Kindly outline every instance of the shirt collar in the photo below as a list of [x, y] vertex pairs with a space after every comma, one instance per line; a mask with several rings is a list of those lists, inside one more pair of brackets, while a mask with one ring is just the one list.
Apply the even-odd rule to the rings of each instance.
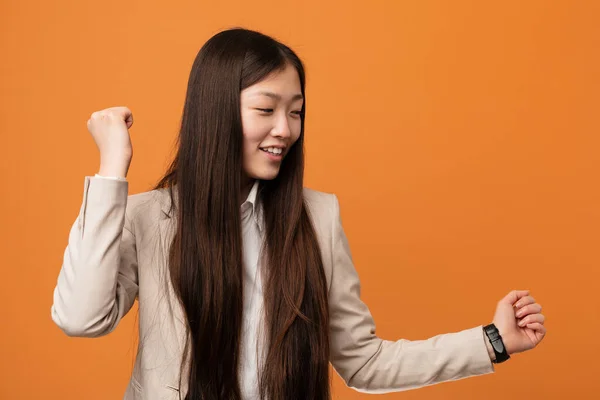
[[255, 180], [255, 181], [247, 197], [245, 202], [241, 206], [243, 214], [248, 207], [249, 209], [248, 204], [252, 211], [252, 216], [261, 232], [263, 228], [263, 219], [262, 208], [258, 196], [259, 180]]

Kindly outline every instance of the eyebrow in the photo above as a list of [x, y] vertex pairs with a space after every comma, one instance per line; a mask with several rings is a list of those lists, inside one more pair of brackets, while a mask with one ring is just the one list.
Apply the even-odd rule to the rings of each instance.
[[[262, 95], [267, 96], [273, 98], [277, 100], [281, 100], [282, 99], [281, 95], [277, 94], [273, 92], [265, 91], [261, 91], [254, 94], [257, 95]], [[292, 101], [300, 100], [303, 99], [303, 96], [300, 92], [292, 97]]]

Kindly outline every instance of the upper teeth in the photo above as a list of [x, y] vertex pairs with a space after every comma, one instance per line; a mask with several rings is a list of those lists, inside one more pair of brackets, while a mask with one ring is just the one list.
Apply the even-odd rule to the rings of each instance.
[[270, 148], [265, 148], [264, 150], [271, 153], [276, 154], [278, 154], [277, 155], [282, 153], [282, 149], [280, 148], [268, 147]]

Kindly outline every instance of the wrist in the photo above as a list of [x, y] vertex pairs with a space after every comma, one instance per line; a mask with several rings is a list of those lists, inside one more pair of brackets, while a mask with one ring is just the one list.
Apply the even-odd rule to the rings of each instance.
[[507, 350], [500, 332], [493, 322], [490, 324], [483, 327], [483, 328], [486, 341], [485, 341], [489, 356], [493, 363], [501, 363], [507, 361], [510, 357]]
[[128, 173], [129, 165], [127, 164], [105, 163], [101, 163], [98, 174], [104, 176], [113, 176], [117, 177], [126, 178]]
[[97, 174], [103, 177], [113, 177], [125, 179], [127, 178], [127, 174], [126, 172], [122, 172], [122, 170], [100, 168]]

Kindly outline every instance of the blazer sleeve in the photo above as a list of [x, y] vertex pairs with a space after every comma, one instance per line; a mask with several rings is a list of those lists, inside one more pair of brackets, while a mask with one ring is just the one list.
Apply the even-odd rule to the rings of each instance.
[[329, 293], [330, 315], [330, 357], [332, 365], [348, 386], [362, 392], [373, 393], [383, 393], [407, 390], [448, 381], [495, 372], [485, 345], [483, 327], [480, 326], [454, 333], [442, 334], [429, 339], [412, 341], [404, 339], [394, 341], [384, 340], [376, 336], [375, 324], [369, 309], [360, 297], [360, 282], [351, 257], [348, 241], [343, 229], [340, 214], [339, 200], [332, 194], [333, 221], [332, 244], [332, 275]]
[[109, 179], [85, 176], [83, 201], [77, 218], [70, 230], [67, 247], [64, 252], [62, 265], [54, 291], [51, 315], [54, 322], [69, 336], [92, 337], [102, 336], [114, 330], [120, 320], [132, 307], [138, 292], [137, 256], [134, 230], [127, 212], [128, 184], [126, 180]]

